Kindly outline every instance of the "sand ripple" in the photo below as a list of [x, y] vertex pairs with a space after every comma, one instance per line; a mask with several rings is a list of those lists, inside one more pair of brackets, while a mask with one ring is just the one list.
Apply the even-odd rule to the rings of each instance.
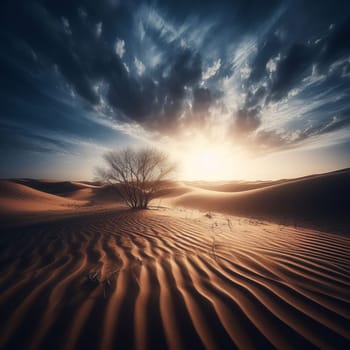
[[0, 236], [0, 349], [134, 349], [201, 349], [266, 349], [270, 348], [289, 349], [344, 349], [350, 347], [350, 237], [264, 223], [255, 220], [227, 218], [183, 218], [156, 212], [119, 211], [102, 213], [9, 229]]

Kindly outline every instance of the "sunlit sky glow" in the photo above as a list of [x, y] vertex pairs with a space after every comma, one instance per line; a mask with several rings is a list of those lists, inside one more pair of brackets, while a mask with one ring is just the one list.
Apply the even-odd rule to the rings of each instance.
[[178, 178], [187, 180], [272, 179], [299, 176], [350, 167], [350, 11], [350, 2], [346, 0], [303, 1], [299, 0], [161, 1], [83, 0], [79, 1], [15, 0], [0, 4], [2, 43], [0, 49], [0, 160], [1, 164], [0, 177], [23, 177], [90, 180], [94, 175], [94, 167], [101, 163], [101, 155], [111, 149], [150, 146], [166, 151], [179, 165]]

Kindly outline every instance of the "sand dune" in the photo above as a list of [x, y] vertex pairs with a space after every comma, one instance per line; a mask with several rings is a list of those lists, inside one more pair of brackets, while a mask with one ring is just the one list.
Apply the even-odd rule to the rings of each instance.
[[45, 193], [56, 195], [62, 197], [72, 198], [80, 200], [80, 199], [89, 200], [94, 196], [96, 192], [103, 189], [105, 186], [92, 183], [88, 183], [76, 181], [64, 181], [50, 180], [22, 179], [14, 179], [13, 182], [21, 184]]
[[346, 349], [350, 343], [349, 325], [350, 321], [350, 237], [333, 235], [315, 231], [287, 228], [252, 220], [217, 216], [210, 219], [203, 216], [192, 218], [189, 212], [161, 211], [138, 212], [122, 210], [88, 215], [18, 228], [7, 229], [1, 236], [0, 255], [0, 349], [110, 349], [114, 348], [129, 349], [201, 349], [267, 349], [271, 348], [288, 349]]
[[289, 224], [295, 224], [307, 226], [314, 225], [326, 229], [337, 230], [345, 233], [350, 225], [350, 169], [322, 175], [311, 176], [276, 184], [262, 188], [241, 192], [231, 193], [218, 192], [198, 189], [173, 199], [170, 203], [176, 206], [181, 206], [208, 211], [220, 212], [249, 217], [259, 217]]
[[64, 196], [65, 194], [73, 192], [79, 190], [94, 187], [90, 185], [79, 182], [65, 181], [46, 180], [26, 179], [17, 179], [12, 181], [29, 187], [40, 191], [56, 195]]
[[1, 195], [0, 200], [0, 214], [16, 214], [43, 211], [49, 211], [66, 210], [70, 208], [75, 208], [86, 204], [86, 201], [79, 201], [79, 202], [40, 191], [24, 185], [10, 181], [4, 181], [0, 181], [0, 191]]
[[208, 190], [212, 191], [223, 192], [240, 192], [270, 186], [287, 182], [289, 180], [278, 180], [276, 181], [241, 181], [219, 182], [209, 182], [197, 181], [187, 182], [185, 183], [191, 187]]
[[114, 186], [77, 181], [68, 181], [46, 180], [24, 179], [16, 179], [10, 181], [24, 185], [42, 192], [51, 194], [57, 196], [82, 201], [89, 201], [93, 203], [100, 203], [117, 202], [121, 200]]
[[65, 197], [78, 200], [87, 200], [93, 203], [113, 203], [121, 201], [118, 193], [114, 187], [106, 185], [107, 186], [84, 187], [66, 194], [65, 193]]
[[0, 214], [41, 212], [63, 210], [76, 209], [83, 206], [95, 204], [108, 204], [121, 202], [116, 190], [111, 186], [87, 184], [80, 182], [45, 180], [20, 179], [14, 180], [0, 180]]
[[344, 169], [332, 172], [323, 174], [309, 175], [293, 179], [268, 180], [264, 181], [220, 181], [216, 182], [200, 181], [189, 181], [184, 183], [193, 188], [197, 188], [202, 189], [219, 192], [240, 192], [272, 186], [282, 184], [288, 183], [289, 182], [302, 181], [314, 178], [321, 176], [326, 176], [337, 173], [349, 171], [349, 169]]

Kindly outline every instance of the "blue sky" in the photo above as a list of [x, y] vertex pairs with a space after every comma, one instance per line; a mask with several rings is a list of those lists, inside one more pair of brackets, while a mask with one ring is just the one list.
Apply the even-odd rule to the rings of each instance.
[[[3, 1], [1, 6], [0, 91], [0, 145], [1, 177], [23, 177], [81, 179], [92, 179], [94, 165], [99, 165], [102, 154], [108, 150], [131, 146], [135, 147], [152, 146], [167, 150], [174, 158], [184, 160], [184, 168], [179, 176], [186, 179], [201, 177], [201, 173], [190, 172], [198, 157], [208, 156], [218, 169], [210, 179], [291, 177], [350, 166], [350, 1], [253, 0], [217, 1], [125, 1], [118, 0], [92, 1], [30, 1]], [[217, 163], [218, 154], [226, 156]], [[222, 162], [228, 163], [221, 169]]]

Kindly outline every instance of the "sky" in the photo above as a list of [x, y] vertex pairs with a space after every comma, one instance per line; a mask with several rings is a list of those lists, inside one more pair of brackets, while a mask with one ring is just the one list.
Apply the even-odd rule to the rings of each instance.
[[94, 178], [94, 169], [101, 164], [104, 152], [126, 148], [155, 147], [165, 152], [179, 164], [178, 177], [185, 180], [273, 179], [295, 177], [350, 167], [350, 0], [270, 0], [190, 1], [186, 0], [138, 1], [106, 0], [96, 1], [2, 0], [0, 6], [0, 178], [22, 177], [90, 180]]

